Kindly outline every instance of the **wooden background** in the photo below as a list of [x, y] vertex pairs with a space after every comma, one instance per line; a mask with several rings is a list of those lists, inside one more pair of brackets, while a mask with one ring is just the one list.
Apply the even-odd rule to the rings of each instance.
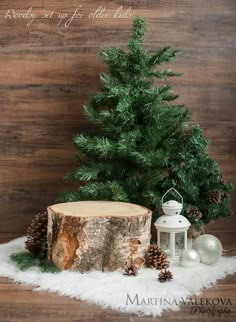
[[[185, 73], [183, 77], [174, 79], [175, 91], [181, 95], [180, 101], [191, 107], [193, 114], [193, 122], [199, 122], [206, 135], [212, 142], [209, 153], [219, 162], [226, 179], [231, 179], [236, 186], [236, 139], [235, 82], [236, 78], [235, 61], [236, 51], [235, 26], [236, 0], [164, 0], [110, 1], [18, 0], [0, 0], [0, 7], [0, 151], [0, 233], [7, 235], [20, 235], [25, 233], [26, 228], [35, 212], [44, 210], [46, 206], [53, 203], [58, 193], [68, 189], [62, 179], [65, 173], [74, 168], [72, 135], [91, 128], [83, 115], [82, 105], [99, 86], [98, 73], [104, 70], [103, 62], [96, 54], [97, 49], [103, 46], [126, 46], [132, 19], [91, 19], [85, 18], [72, 22], [69, 28], [57, 27], [58, 19], [54, 18], [50, 20], [37, 19], [28, 29], [26, 25], [28, 21], [4, 18], [7, 10], [13, 8], [17, 11], [25, 11], [31, 6], [35, 12], [42, 14], [53, 9], [55, 13], [66, 12], [71, 15], [78, 5], [83, 5], [82, 10], [86, 15], [102, 5], [114, 12], [121, 4], [125, 8], [132, 6], [132, 17], [138, 14], [145, 18], [148, 24], [146, 44], [148, 49], [153, 50], [166, 44], [182, 49], [182, 55], [172, 67], [176, 71]], [[234, 198], [233, 206], [236, 211], [236, 202]]]

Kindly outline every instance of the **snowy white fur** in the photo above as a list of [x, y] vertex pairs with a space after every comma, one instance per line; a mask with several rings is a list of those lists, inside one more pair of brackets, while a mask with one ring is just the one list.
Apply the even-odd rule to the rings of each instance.
[[[165, 309], [178, 310], [180, 306], [166, 303], [162, 304], [160, 299], [167, 299], [172, 303], [171, 299], [181, 303], [181, 299], [193, 295], [198, 295], [203, 288], [210, 287], [218, 279], [222, 279], [228, 274], [233, 274], [236, 270], [236, 257], [221, 257], [219, 261], [214, 265], [210, 266], [201, 264], [193, 268], [184, 268], [177, 265], [170, 266], [174, 276], [173, 282], [160, 283], [157, 279], [158, 272], [153, 269], [142, 269], [137, 277], [131, 277], [123, 276], [121, 272], [104, 273], [95, 271], [83, 274], [77, 272], [65, 271], [58, 273], [41, 273], [36, 267], [24, 272], [21, 271], [10, 261], [9, 256], [14, 253], [24, 250], [25, 237], [22, 237], [5, 244], [0, 245], [0, 276], [7, 277], [17, 282], [28, 284], [32, 285], [38, 291], [42, 290], [52, 292], [96, 304], [100, 306], [128, 313], [132, 313], [146, 315], [159, 316]], [[148, 298], [155, 299], [159, 299], [148, 305]], [[126, 297], [129, 293], [129, 299]]]

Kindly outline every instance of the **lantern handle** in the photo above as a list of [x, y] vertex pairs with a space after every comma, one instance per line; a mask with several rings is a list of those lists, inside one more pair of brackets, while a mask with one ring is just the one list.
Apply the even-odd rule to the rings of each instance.
[[181, 199], [182, 206], [183, 204], [183, 198], [179, 192], [174, 188], [173, 187], [169, 189], [169, 191], [168, 189], [164, 195], [163, 194], [161, 201], [163, 206], [163, 200], [166, 195], [171, 191], [174, 190]]

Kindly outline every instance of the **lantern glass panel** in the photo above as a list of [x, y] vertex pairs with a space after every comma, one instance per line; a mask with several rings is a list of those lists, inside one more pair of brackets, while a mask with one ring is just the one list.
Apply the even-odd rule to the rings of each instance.
[[160, 246], [164, 252], [168, 255], [170, 255], [170, 234], [166, 232], [160, 232]]
[[184, 242], [185, 234], [184, 232], [180, 232], [175, 234], [175, 254], [176, 256], [180, 256], [181, 253], [184, 249]]

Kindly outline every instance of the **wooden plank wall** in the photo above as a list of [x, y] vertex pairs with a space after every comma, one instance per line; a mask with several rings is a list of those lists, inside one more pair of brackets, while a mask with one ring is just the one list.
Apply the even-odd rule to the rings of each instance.
[[132, 5], [132, 17], [138, 14], [146, 18], [148, 25], [146, 46], [151, 50], [166, 44], [182, 49], [182, 55], [171, 68], [185, 74], [182, 78], [173, 79], [176, 91], [182, 95], [180, 101], [190, 106], [193, 112], [193, 120], [200, 123], [207, 137], [212, 141], [210, 153], [219, 163], [226, 178], [232, 180], [236, 186], [236, 159], [235, 62], [236, 49], [235, 32], [235, 23], [236, 5], [235, 0], [168, 0], [106, 1], [22, 0], [0, 0], [0, 112], [1, 118], [0, 139], [0, 232], [7, 234], [23, 234], [34, 213], [43, 209], [54, 201], [59, 192], [68, 189], [62, 178], [67, 171], [74, 168], [72, 136], [78, 132], [91, 129], [82, 112], [82, 105], [99, 86], [98, 72], [104, 70], [104, 66], [100, 58], [96, 56], [96, 50], [102, 46], [126, 46], [132, 19], [97, 18], [93, 19], [86, 17], [72, 22], [69, 28], [57, 27], [58, 19], [54, 16], [49, 20], [37, 19], [27, 28], [25, 19], [5, 19], [7, 10], [24, 11], [30, 7], [39, 14], [54, 10], [54, 15], [64, 11], [71, 15], [78, 5], [82, 5], [82, 11], [86, 16], [101, 5], [114, 12], [120, 5], [126, 9]]

